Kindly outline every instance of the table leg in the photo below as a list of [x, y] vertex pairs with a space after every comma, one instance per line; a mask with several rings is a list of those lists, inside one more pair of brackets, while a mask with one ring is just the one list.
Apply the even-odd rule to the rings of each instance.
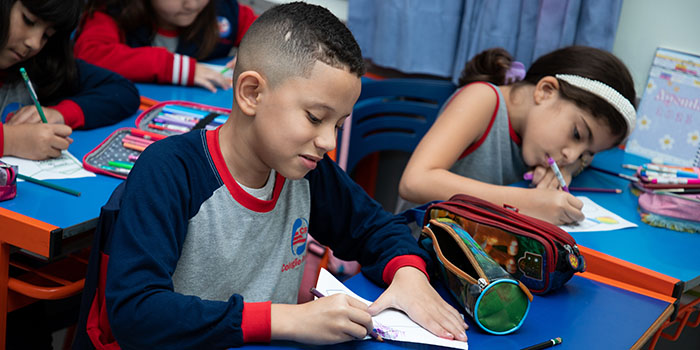
[[6, 343], [7, 314], [8, 302], [8, 291], [9, 269], [9, 265], [10, 245], [5, 242], [0, 241], [0, 350], [4, 350]]

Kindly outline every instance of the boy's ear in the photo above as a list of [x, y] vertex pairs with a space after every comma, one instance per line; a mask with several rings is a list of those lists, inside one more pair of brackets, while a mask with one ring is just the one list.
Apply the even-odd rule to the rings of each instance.
[[560, 88], [558, 79], [552, 76], [545, 76], [539, 80], [535, 88], [534, 95], [534, 100], [536, 104], [541, 103], [550, 98], [554, 97], [558, 97], [559, 89]]
[[245, 115], [254, 116], [258, 105], [259, 105], [261, 94], [267, 86], [265, 79], [257, 72], [253, 71], [245, 71], [240, 74], [237, 79], [234, 88], [234, 98], [239, 108]]

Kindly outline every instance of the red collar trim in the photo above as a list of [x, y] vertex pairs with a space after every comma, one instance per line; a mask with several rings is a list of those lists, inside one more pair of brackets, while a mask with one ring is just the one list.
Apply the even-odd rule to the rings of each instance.
[[512, 140], [519, 146], [521, 146], [522, 142], [521, 138], [519, 136], [512, 127], [510, 117], [508, 117], [508, 121], [509, 133]]
[[177, 30], [169, 30], [161, 28], [158, 28], [157, 30], [157, 34], [167, 37], [168, 37], [172, 38], [180, 36]]
[[231, 174], [223, 158], [220, 147], [219, 140], [220, 127], [214, 130], [210, 130], [206, 131], [206, 136], [207, 146], [213, 162], [219, 175], [227, 188], [235, 200], [246, 208], [253, 211], [262, 213], [271, 211], [275, 206], [285, 182], [286, 179], [281, 175], [277, 173], [274, 186], [272, 199], [267, 201], [258, 199], [250, 194], [240, 187]]

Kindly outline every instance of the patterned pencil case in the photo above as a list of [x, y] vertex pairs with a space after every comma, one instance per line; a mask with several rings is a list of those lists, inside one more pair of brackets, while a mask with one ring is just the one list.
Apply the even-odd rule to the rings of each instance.
[[171, 135], [181, 134], [196, 129], [214, 129], [225, 122], [230, 111], [222, 108], [184, 101], [166, 101], [157, 104], [142, 112], [136, 119], [136, 128], [121, 128], [116, 130], [96, 147], [85, 155], [83, 162], [84, 168], [93, 172], [121, 178], [126, 178], [141, 152], [152, 143]]
[[18, 167], [14, 165], [7, 164], [1, 161], [0, 162], [0, 201], [3, 201], [15, 198], [17, 193], [17, 182], [16, 180], [18, 171]]
[[514, 332], [522, 325], [528, 313], [533, 298], [528, 289], [520, 282], [515, 279], [487, 254], [473, 238], [456, 222], [448, 218], [432, 219], [422, 230], [420, 244], [431, 256], [434, 262], [434, 275], [441, 280], [467, 313], [486, 332], [500, 335]]

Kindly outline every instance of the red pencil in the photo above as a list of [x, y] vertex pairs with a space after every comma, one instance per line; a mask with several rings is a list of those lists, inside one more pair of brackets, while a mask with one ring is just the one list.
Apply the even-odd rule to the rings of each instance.
[[579, 187], [569, 187], [569, 190], [573, 191], [588, 192], [593, 192], [612, 193], [616, 193], [618, 194], [624, 192], [620, 189], [614, 188], [599, 188]]

